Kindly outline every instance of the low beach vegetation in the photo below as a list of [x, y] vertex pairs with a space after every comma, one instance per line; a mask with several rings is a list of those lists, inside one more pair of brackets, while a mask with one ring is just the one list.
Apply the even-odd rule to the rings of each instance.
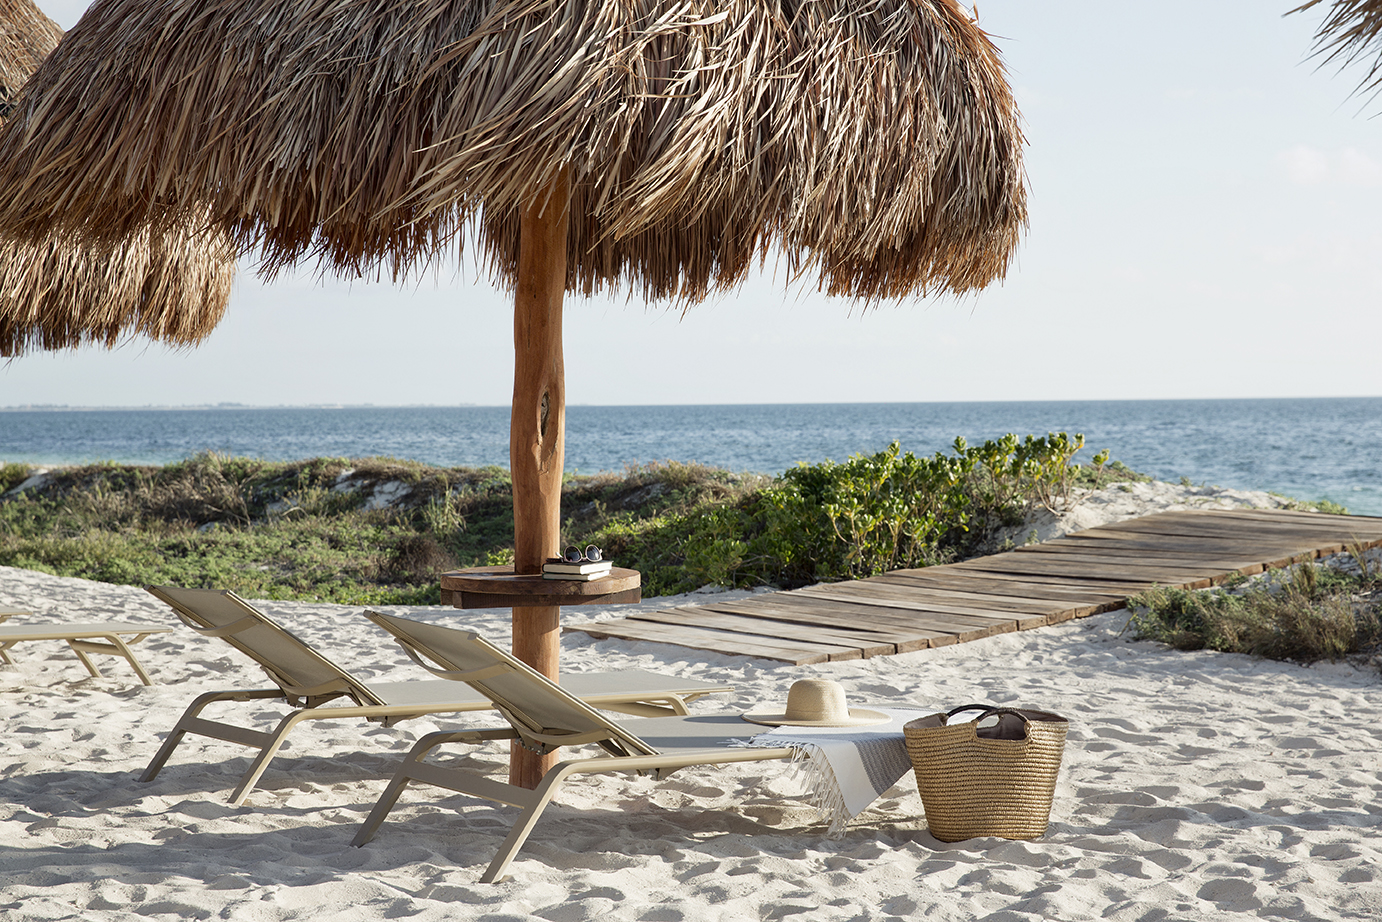
[[1382, 652], [1382, 576], [1360, 546], [1350, 551], [1355, 565], [1347, 569], [1308, 562], [1253, 578], [1235, 577], [1219, 587], [1203, 590], [1156, 588], [1129, 599], [1130, 627], [1138, 638], [1159, 641], [1181, 650], [1215, 650], [1304, 663], [1340, 659], [1354, 655], [1375, 656]]
[[[349, 604], [437, 604], [438, 576], [447, 569], [512, 560], [511, 480], [503, 468], [439, 468], [391, 458], [324, 458], [282, 463], [207, 453], [162, 468], [108, 463], [53, 470], [22, 490], [14, 490], [34, 472], [23, 464], [0, 467], [5, 492], [0, 500], [0, 564], [129, 585], [164, 584], [232, 589], [248, 597], [331, 601]], [[1077, 489], [1143, 478], [1100, 453], [1087, 465], [1074, 462], [1084, 438], [1060, 433], [1040, 437], [1007, 436], [972, 446], [957, 438], [951, 452], [919, 457], [895, 444], [878, 453], [793, 468], [773, 478], [672, 461], [566, 479], [562, 498], [564, 543], [600, 545], [615, 563], [640, 570], [646, 596], [688, 591], [704, 585], [791, 587], [949, 561], [992, 551], [997, 530], [1017, 525], [1038, 508], [1062, 509]]]

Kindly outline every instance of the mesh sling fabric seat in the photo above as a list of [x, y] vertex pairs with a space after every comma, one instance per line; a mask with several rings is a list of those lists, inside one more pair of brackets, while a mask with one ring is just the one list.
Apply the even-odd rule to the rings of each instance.
[[[259, 664], [275, 685], [271, 688], [213, 691], [195, 697], [139, 779], [153, 781], [186, 734], [202, 735], [259, 750], [229, 798], [231, 804], [242, 804], [294, 727], [306, 720], [360, 718], [390, 726], [399, 721], [425, 715], [491, 709], [490, 700], [469, 687], [443, 679], [379, 683], [359, 680], [231, 591], [150, 586], [146, 590], [170, 606], [182, 622], [203, 636], [220, 638]], [[568, 689], [597, 706], [638, 715], [687, 714], [685, 703], [706, 694], [729, 691], [733, 687], [635, 670], [621, 672], [574, 674], [566, 678]], [[200, 713], [212, 703], [253, 701], [260, 699], [282, 699], [294, 708], [272, 731], [255, 730], [205, 718]], [[327, 704], [343, 697], [352, 704]]]
[[[499, 880], [565, 779], [580, 773], [645, 772], [660, 779], [681, 768], [703, 765], [793, 759], [792, 748], [733, 748], [729, 744], [758, 734], [738, 713], [612, 720], [519, 660], [475, 634], [370, 611], [365, 615], [395, 636], [408, 654], [431, 673], [467, 684], [492, 702], [510, 724], [508, 728], [437, 732], [421, 737], [406, 757], [351, 844], [361, 846], [371, 840], [405, 788], [413, 780], [521, 808], [521, 814], [482, 877], [483, 883]], [[465, 771], [422, 761], [435, 747], [449, 743], [478, 743], [516, 738], [525, 746], [544, 753], [563, 746], [594, 744], [605, 750], [601, 756], [573, 758], [553, 766], [533, 791]]]

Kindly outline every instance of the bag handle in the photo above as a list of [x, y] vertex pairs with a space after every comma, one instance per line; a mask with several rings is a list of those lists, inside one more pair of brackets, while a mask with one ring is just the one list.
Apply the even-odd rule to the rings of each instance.
[[983, 712], [977, 717], [971, 721], [976, 724], [991, 716], [1002, 716], [1006, 714], [1012, 714], [1022, 719], [1024, 723], [1029, 719], [1018, 709], [1009, 707], [986, 704], [979, 704], [971, 703], [951, 709], [946, 714], [946, 726], [950, 725], [950, 719], [956, 715], [966, 711], [977, 710]]

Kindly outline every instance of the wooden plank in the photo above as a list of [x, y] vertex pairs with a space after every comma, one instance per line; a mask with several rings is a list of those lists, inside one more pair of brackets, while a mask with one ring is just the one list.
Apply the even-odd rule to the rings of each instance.
[[753, 604], [747, 604], [750, 600], [681, 607], [669, 610], [683, 613], [689, 618], [704, 609], [736, 615], [747, 615], [803, 624], [817, 624], [848, 628], [861, 627], [882, 633], [894, 632], [912, 636], [918, 627], [912, 614], [880, 608], [866, 609], [859, 606], [842, 610], [838, 609], [803, 608], [788, 601], [784, 603], [776, 601], [778, 594], [753, 597]]
[[1094, 554], [1041, 554], [1029, 552], [1010, 552], [1003, 554], [975, 558], [946, 566], [959, 570], [980, 569], [1012, 572], [1020, 568], [1043, 568], [1031, 572], [1073, 573], [1101, 579], [1130, 571], [1140, 579], [1144, 572], [1175, 569], [1202, 571], [1206, 574], [1218, 572], [1220, 568], [1195, 564], [1183, 565], [1151, 562], [1143, 563], [1135, 559], [1099, 556]]
[[852, 608], [848, 614], [823, 612], [818, 609], [806, 609], [789, 603], [758, 607], [752, 610], [738, 606], [743, 603], [724, 603], [713, 607], [731, 614], [754, 614], [803, 623], [817, 623], [830, 619], [835, 623], [863, 623], [866, 619], [871, 626], [889, 628], [928, 639], [931, 646], [940, 645], [941, 636], [962, 640], [970, 640], [1018, 629], [1016, 620], [1010, 619], [927, 612], [891, 610], [879, 608], [866, 612], [860, 607]]
[[1127, 594], [1134, 594], [1140, 592], [1153, 585], [1164, 584], [1164, 580], [1160, 581], [1142, 576], [1122, 580], [1094, 577], [1087, 574], [1038, 572], [1033, 571], [1015, 572], [975, 567], [968, 572], [994, 579], [1007, 579], [1023, 581], [1044, 580], [1057, 584], [1074, 583], [1081, 586], [1097, 589], [1101, 587], [1106, 591], [1113, 590]]
[[1181, 551], [1168, 545], [1158, 548], [1113, 548], [1058, 544], [1047, 546], [1034, 546], [1011, 553], [1020, 556], [1057, 557], [1065, 559], [1082, 560], [1113, 565], [1136, 565], [1157, 566], [1188, 564], [1202, 569], [1219, 569], [1221, 565], [1250, 565], [1256, 562], [1257, 555], [1227, 551], [1194, 553]]
[[1206, 586], [1211, 585], [1218, 572], [1212, 569], [1127, 566], [1110, 566], [1087, 562], [1034, 559], [1036, 555], [1013, 556], [1001, 558], [992, 557], [950, 565], [958, 569], [966, 569], [989, 573], [1003, 573], [1022, 575], [1072, 576], [1090, 580], [1167, 585], [1178, 584], [1202, 583]]
[[1261, 545], [1250, 549], [1245, 543], [1223, 543], [1218, 546], [1202, 546], [1192, 548], [1170, 542], [1119, 542], [1099, 539], [1080, 541], [1059, 540], [1026, 547], [1013, 552], [1019, 554], [1077, 554], [1099, 557], [1189, 560], [1202, 562], [1240, 560], [1250, 563], [1261, 558]]
[[836, 602], [784, 592], [755, 598], [717, 604], [713, 606], [719, 610], [739, 613], [771, 610], [786, 614], [797, 614], [808, 617], [846, 619], [845, 623], [857, 623], [874, 619], [884, 620], [896, 624], [910, 624], [918, 614], [953, 616], [955, 624], [978, 626], [1017, 620], [1012, 614], [979, 610], [963, 612], [951, 612], [936, 608], [912, 609], [907, 611], [857, 602]]
[[1227, 537], [1201, 538], [1134, 533], [1093, 534], [1089, 532], [1078, 532], [1031, 548], [1051, 546], [1064, 547], [1094, 547], [1130, 550], [1153, 550], [1176, 549], [1191, 553], [1214, 555], [1246, 553], [1250, 556], [1264, 552], [1295, 549], [1315, 543], [1288, 539]]
[[1080, 604], [1095, 601], [1104, 602], [1120, 600], [1126, 595], [1103, 587], [1097, 591], [1063, 581], [1025, 581], [1014, 579], [989, 579], [979, 573], [958, 573], [938, 567], [920, 571], [896, 571], [871, 578], [872, 581], [924, 587], [975, 595], [1021, 597], [1059, 601], [1066, 600]]
[[[1194, 537], [1215, 537], [1235, 539], [1250, 539], [1256, 531], [1241, 521], [1232, 521], [1224, 519], [1173, 519], [1151, 516], [1117, 523], [1118, 531], [1131, 533]], [[1262, 530], [1270, 530], [1271, 539], [1279, 541], [1283, 539], [1300, 540], [1305, 545], [1317, 539], [1323, 544], [1342, 546], [1343, 536], [1335, 537], [1327, 531], [1322, 535], [1321, 530], [1284, 523], [1280, 525], [1270, 525]], [[1101, 526], [1087, 531], [1097, 534], [1107, 534], [1113, 526]]]
[[1355, 517], [1346, 516], [1333, 518], [1344, 520], [1336, 523], [1317, 521], [1313, 522], [1303, 518], [1287, 522], [1273, 521], [1263, 516], [1226, 512], [1222, 521], [1235, 523], [1239, 527], [1260, 534], [1266, 534], [1285, 529], [1293, 534], [1314, 534], [1331, 541], [1347, 542], [1355, 538], [1366, 545], [1375, 546], [1382, 541], [1382, 526], [1378, 525], [1376, 520], [1361, 520], [1348, 522]]
[[877, 600], [866, 602], [860, 599], [833, 600], [821, 594], [812, 594], [809, 598], [832, 604], [869, 605], [872, 609], [887, 608], [906, 612], [957, 616], [967, 619], [978, 619], [982, 622], [993, 621], [1017, 621], [1020, 629], [1044, 626], [1050, 611], [1018, 612], [965, 603], [957, 600], [944, 600], [919, 596], [912, 600]]
[[1024, 609], [998, 608], [975, 604], [962, 599], [948, 598], [918, 591], [910, 597], [878, 598], [868, 599], [858, 593], [834, 593], [827, 589], [814, 591], [800, 590], [793, 591], [816, 599], [848, 604], [868, 604], [872, 606], [917, 612], [952, 614], [964, 616], [1016, 621], [1020, 630], [1043, 626], [1049, 623], [1048, 617], [1064, 610], [1060, 607], [1035, 611]]
[[932, 599], [938, 602], [960, 604], [999, 611], [1034, 613], [1048, 613], [1062, 610], [1068, 606], [1068, 602], [1003, 596], [981, 596], [975, 594], [917, 587], [902, 587], [895, 584], [868, 580], [812, 586], [792, 591], [796, 594], [809, 595], [845, 601], [856, 601], [868, 604], [882, 604], [886, 601], [904, 601], [916, 599]]
[[1116, 570], [1161, 570], [1201, 576], [1213, 576], [1229, 572], [1238, 572], [1245, 575], [1260, 574], [1264, 568], [1258, 561], [1241, 558], [1225, 558], [1221, 560], [1207, 560], [1195, 557], [1154, 557], [1147, 553], [1122, 556], [1118, 554], [1080, 553], [1076, 550], [1053, 549], [1045, 553], [1031, 553], [1030, 557], [1036, 560], [1081, 564], [1092, 564], [1098, 567], [1110, 567]]
[[[1158, 548], [1150, 546], [1138, 547], [1111, 548], [1100, 546], [1086, 551], [1089, 556], [1120, 559], [1141, 559], [1146, 562], [1159, 562], [1163, 564], [1198, 563], [1231, 572], [1253, 575], [1268, 569], [1285, 567], [1305, 559], [1313, 559], [1314, 553], [1287, 546], [1275, 550], [1259, 546], [1256, 554], [1245, 553], [1242, 548], [1234, 549], [1240, 552], [1235, 556], [1228, 556], [1226, 548], [1224, 552], [1206, 553], [1197, 557], [1189, 555], [1182, 557], [1154, 556], [1159, 552]], [[1029, 552], [1065, 556], [1077, 555], [1094, 542], [1086, 542], [1084, 547], [1066, 544], [1053, 547], [1033, 546]]]
[[[1254, 561], [1263, 568], [1280, 568], [1332, 552], [1327, 549], [1321, 552], [1312, 547], [1319, 542], [1257, 542], [1237, 540], [1231, 542], [1222, 540], [1216, 548], [1200, 545], [1188, 547], [1189, 551], [1199, 549], [1208, 558], [1222, 558], [1226, 555], [1235, 554]], [[1177, 540], [1163, 537], [1156, 541], [1137, 541], [1126, 538], [1110, 538], [1098, 536], [1083, 538], [1082, 534], [1063, 546], [1095, 546], [1101, 554], [1110, 546], [1120, 549], [1120, 553], [1135, 553], [1154, 552], [1168, 546], [1166, 542]]]
[[[645, 642], [663, 643], [720, 653], [748, 656], [785, 662], [797, 665], [806, 665], [827, 662], [832, 652], [846, 652], [818, 644], [791, 644], [784, 642], [758, 642], [744, 635], [690, 628], [681, 628], [670, 625], [659, 625], [616, 619], [608, 621], [569, 626], [566, 630], [583, 632], [598, 638], [614, 638]], [[855, 650], [856, 658], [862, 657]]]
[[795, 591], [805, 594], [815, 594], [819, 591], [835, 593], [859, 593], [861, 597], [884, 599], [934, 598], [960, 602], [973, 606], [991, 608], [996, 611], [1041, 612], [1058, 611], [1077, 601], [1071, 597], [1043, 598], [1019, 594], [1006, 594], [999, 592], [968, 591], [960, 589], [944, 588], [921, 581], [893, 581], [877, 578], [857, 583], [823, 584]]
[[1086, 581], [1070, 577], [1052, 577], [1037, 575], [993, 574], [976, 571], [945, 571], [944, 575], [938, 574], [926, 577], [901, 576], [896, 572], [874, 578], [884, 580], [914, 581], [930, 587], [958, 588], [979, 587], [986, 593], [1019, 595], [1026, 593], [1059, 594], [1050, 596], [1056, 598], [1069, 597], [1079, 602], [1120, 600], [1145, 589], [1145, 583], [1122, 585], [1105, 581]]
[[[865, 613], [860, 606], [857, 610], [860, 621], [866, 618], [876, 623], [884, 620], [902, 629], [951, 635], [961, 642], [1018, 630], [1018, 621], [1012, 618], [925, 611], [909, 611], [878, 609]], [[821, 617], [812, 614], [812, 610], [793, 606], [788, 603], [760, 609], [782, 619]], [[736, 614], [747, 614], [748, 610], [740, 608], [731, 609], [727, 606], [740, 603], [727, 603], [716, 608]], [[935, 638], [929, 638], [935, 647]]]
[[[1076, 617], [1082, 617], [1122, 607], [1126, 599], [1125, 595], [1097, 596], [1087, 595], [1084, 599], [1068, 597], [1058, 602], [1049, 602], [1053, 607], [1044, 611], [1049, 623], [1058, 623]], [[997, 611], [1014, 610], [1004, 607], [1004, 603], [1016, 603], [1019, 607], [1036, 604], [1026, 598], [1025, 593], [1019, 591], [1011, 595], [985, 594], [934, 588], [922, 583], [922, 588], [913, 591], [929, 593], [943, 593], [947, 596], [991, 608]]]
[[[1256, 549], [1277, 557], [1298, 558], [1303, 561], [1338, 552], [1343, 549], [1342, 543], [1327, 543], [1322, 539], [1313, 538], [1305, 539], [1298, 539], [1288, 541], [1264, 542], [1256, 545]], [[1242, 546], [1248, 544], [1248, 540], [1244, 540], [1242, 536], [1238, 536]]]
[[[950, 636], [952, 632], [928, 629], [918, 626], [913, 618], [900, 618], [888, 621], [875, 617], [864, 617], [857, 614], [834, 616], [813, 612], [794, 611], [789, 608], [763, 607], [750, 610], [709, 605], [672, 609], [668, 611], [683, 619], [688, 617], [696, 619], [685, 623], [697, 623], [702, 613], [708, 611], [734, 618], [752, 618], [781, 625], [786, 629], [813, 631], [821, 629], [867, 635], [881, 642], [889, 642], [899, 649], [895, 652], [909, 652], [931, 646], [933, 641]], [[804, 639], [811, 640], [809, 634]]]
[[[734, 615], [700, 608], [696, 614], [695, 627], [708, 628], [759, 638], [772, 638], [794, 642], [827, 643], [857, 649], [864, 658], [898, 653], [897, 643], [890, 639], [882, 639], [871, 631], [853, 631], [816, 625], [805, 625], [745, 615]], [[642, 612], [629, 616], [626, 620], [682, 625], [686, 625], [686, 614], [669, 611]]]
[[1221, 518], [1262, 522], [1274, 526], [1282, 522], [1300, 526], [1326, 529], [1335, 534], [1353, 532], [1382, 536], [1382, 518], [1376, 517], [1314, 513], [1290, 510], [1237, 509], [1205, 510], [1203, 514]]
[[[989, 611], [996, 615], [1006, 615], [1018, 619], [1020, 629], [1039, 626], [1038, 620], [1045, 619], [1048, 624], [1052, 618], [1062, 620], [1094, 614], [1100, 606], [1093, 604], [1074, 604], [1067, 602], [1040, 609], [1031, 607], [1034, 603], [1019, 602], [1004, 604], [1003, 597], [976, 597], [963, 593], [945, 593], [934, 590], [917, 590], [910, 599], [904, 592], [895, 597], [879, 597], [872, 603], [880, 606], [906, 609], [914, 609], [927, 603], [938, 604], [969, 605], [971, 610]], [[828, 588], [813, 588], [799, 591], [824, 598], [849, 599], [851, 594], [836, 594]]]

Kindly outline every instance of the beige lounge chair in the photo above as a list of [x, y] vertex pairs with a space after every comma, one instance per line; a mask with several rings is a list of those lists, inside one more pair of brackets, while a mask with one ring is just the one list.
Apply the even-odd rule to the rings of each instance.
[[[481, 879], [485, 883], [499, 880], [562, 783], [573, 775], [585, 773], [644, 772], [660, 779], [681, 768], [698, 765], [793, 759], [792, 748], [729, 748], [730, 740], [750, 738], [762, 730], [744, 722], [738, 713], [729, 714], [642, 718], [615, 722], [520, 661], [475, 634], [368, 611], [365, 615], [393, 634], [416, 663], [436, 675], [466, 683], [492, 702], [510, 723], [510, 728], [431, 733], [421, 738], [407, 756], [351, 844], [361, 846], [371, 840], [409, 781], [419, 781], [519, 808], [523, 811]], [[475, 743], [516, 738], [535, 751], [548, 752], [562, 746], [594, 744], [604, 748], [605, 754], [559, 762], [533, 791], [460, 770], [421, 761], [436, 746], [454, 742]]]
[[[13, 664], [7, 652], [18, 643], [31, 641], [62, 640], [68, 644], [91, 676], [99, 678], [103, 676], [88, 654], [119, 655], [128, 661], [143, 685], [153, 685], [152, 680], [130, 647], [152, 634], [169, 632], [173, 629], [167, 626], [137, 623], [70, 623], [32, 622], [28, 623], [0, 623], [0, 663]], [[6, 622], [11, 616], [32, 614], [26, 611], [3, 608], [0, 612], [0, 622]]]
[[[451, 681], [433, 680], [365, 684], [230, 591], [150, 586], [147, 590], [170, 606], [183, 622], [204, 636], [220, 637], [260, 665], [277, 687], [204, 693], [192, 701], [139, 780], [152, 781], [187, 732], [259, 749], [258, 753], [230, 797], [230, 803], [241, 805], [295, 725], [307, 720], [363, 718], [390, 726], [399, 721], [430, 714], [484, 710], [493, 707], [483, 695]], [[600, 707], [635, 714], [687, 714], [685, 703], [706, 694], [730, 691], [733, 687], [635, 670], [612, 673], [574, 674], [564, 678], [567, 689]], [[280, 698], [295, 707], [270, 733], [201, 718], [200, 712], [214, 702]], [[341, 696], [350, 699], [355, 705], [322, 706]]]

